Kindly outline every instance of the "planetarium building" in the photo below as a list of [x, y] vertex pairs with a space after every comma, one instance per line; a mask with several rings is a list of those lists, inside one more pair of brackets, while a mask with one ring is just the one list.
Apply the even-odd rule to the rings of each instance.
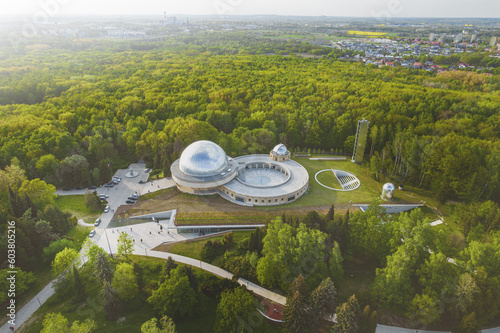
[[180, 191], [198, 195], [218, 194], [230, 201], [241, 205], [252, 206], [278, 205], [294, 201], [307, 192], [309, 177], [305, 167], [290, 159], [290, 153], [282, 143], [278, 145], [267, 155], [248, 155], [234, 158], [228, 157], [221, 147], [211, 141], [197, 141], [188, 146], [182, 153], [180, 158], [173, 163], [171, 167], [172, 177]]

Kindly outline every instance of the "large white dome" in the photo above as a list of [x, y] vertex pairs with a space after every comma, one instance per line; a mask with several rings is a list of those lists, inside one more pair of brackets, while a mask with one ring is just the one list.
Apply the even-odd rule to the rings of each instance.
[[184, 173], [196, 177], [213, 176], [222, 172], [228, 167], [228, 160], [227, 156], [222, 148], [213, 142], [202, 140], [193, 143], [186, 148], [181, 155], [179, 163], [179, 169]]

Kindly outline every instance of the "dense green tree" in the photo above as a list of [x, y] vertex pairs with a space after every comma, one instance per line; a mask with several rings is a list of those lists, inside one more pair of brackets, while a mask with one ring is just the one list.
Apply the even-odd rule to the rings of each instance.
[[127, 257], [131, 254], [133, 253], [134, 244], [133, 239], [132, 237], [125, 232], [121, 232], [119, 237], [118, 238], [117, 255], [119, 256], [123, 256]]
[[142, 323], [141, 329], [141, 333], [176, 333], [177, 331], [175, 325], [175, 324], [172, 319], [167, 316], [163, 316], [160, 320], [160, 326], [162, 327], [158, 327], [158, 322], [157, 318], [152, 318], [143, 324]]
[[97, 280], [98, 280], [103, 283], [106, 281], [109, 282], [112, 280], [113, 274], [113, 269], [111, 264], [110, 259], [106, 253], [104, 252], [99, 252], [95, 261], [93, 272], [93, 273]]
[[68, 326], [68, 320], [64, 316], [59, 313], [50, 313], [45, 316], [42, 325], [44, 326], [40, 333], [50, 333], [54, 332], [67, 333], [91, 333], [96, 329], [96, 325], [94, 321], [87, 319], [81, 323], [78, 321], [74, 321], [71, 326]]
[[103, 207], [103, 205], [100, 199], [97, 194], [97, 192], [90, 192], [88, 189], [85, 194], [85, 206], [93, 211], [101, 211]]
[[73, 275], [72, 273], [74, 286], [77, 292], [77, 296], [79, 301], [83, 301], [86, 297], [86, 296], [83, 283], [79, 273], [78, 270], [74, 264], [72, 265]]
[[476, 319], [476, 315], [475, 312], [471, 312], [463, 317], [460, 322], [457, 326], [453, 331], [455, 333], [476, 333], [480, 332], [480, 328], [478, 323]]
[[426, 326], [439, 320], [443, 312], [441, 307], [440, 302], [436, 294], [417, 294], [413, 299], [409, 308], [408, 313], [408, 317], [415, 323]]
[[72, 248], [64, 248], [61, 252], [57, 253], [52, 263], [52, 271], [55, 276], [62, 274], [64, 275], [70, 272], [69, 271], [74, 263], [78, 266], [80, 258], [78, 251]]
[[122, 301], [129, 301], [134, 299], [139, 294], [139, 289], [136, 276], [132, 265], [127, 263], [121, 263], [117, 265], [116, 270], [113, 276], [112, 285], [113, 289], [115, 289], [119, 296]]
[[311, 293], [311, 315], [313, 319], [311, 321], [311, 331], [315, 332], [319, 330], [322, 326], [322, 322], [327, 318], [333, 317], [334, 312], [337, 304], [337, 294], [336, 289], [333, 283], [329, 277], [321, 282], [319, 286]]
[[217, 306], [216, 315], [216, 322], [214, 331], [224, 333], [228, 332], [233, 333], [242, 332], [246, 327], [245, 325], [248, 320], [249, 316], [255, 309], [253, 296], [243, 287], [239, 287], [231, 291], [226, 291], [221, 294], [220, 300]]
[[169, 276], [170, 276], [170, 272], [178, 266], [171, 256], [170, 255], [167, 259], [163, 272], [163, 279], [164, 279]]
[[348, 300], [348, 301], [337, 307], [336, 314], [337, 314], [336, 321], [337, 321], [334, 327], [333, 332], [338, 333], [357, 333], [360, 326], [361, 310], [358, 301], [355, 295], [352, 295]]
[[193, 309], [193, 308], [197, 302], [196, 293], [191, 287], [188, 278], [181, 267], [177, 267], [176, 269], [172, 270], [170, 276], [162, 283], [158, 289], [153, 291], [151, 296], [147, 300], [155, 309], [158, 313], [170, 316], [183, 316]]
[[0, 294], [0, 302], [5, 302], [8, 298], [9, 291], [11, 288], [12, 277], [12, 273], [8, 273], [11, 271], [16, 271], [15, 278], [14, 277], [15, 285], [15, 293], [19, 295], [26, 291], [35, 280], [35, 275], [31, 272], [27, 272], [18, 267], [16, 267], [13, 269], [8, 268], [0, 270], [0, 290], [3, 290]]
[[110, 281], [109, 283], [106, 279], [103, 284], [103, 288], [101, 292], [103, 298], [104, 304], [105, 316], [107, 320], [116, 320], [119, 314], [120, 310], [120, 300], [117, 292], [112, 286]]
[[340, 248], [337, 242], [334, 242], [334, 245], [332, 249], [332, 252], [329, 258], [329, 265], [330, 273], [334, 281], [338, 281], [343, 277], [344, 273], [343, 266], [342, 267], [343, 258], [341, 253]]

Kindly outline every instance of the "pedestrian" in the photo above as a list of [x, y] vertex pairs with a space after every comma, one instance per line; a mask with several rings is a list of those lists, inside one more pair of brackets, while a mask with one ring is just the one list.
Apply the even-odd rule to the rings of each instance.
[[160, 234], [160, 231], [158, 231], [158, 234]]
[[130, 228], [131, 230], [132, 233], [132, 228]]
[[152, 234], [150, 230], [149, 232], [151, 234]]
[[112, 232], [113, 233], [114, 233], [113, 229]]
[[159, 184], [157, 187], [159, 188]]
[[134, 244], [135, 243], [135, 239], [133, 239]]
[[143, 242], [142, 238], [141, 240], [140, 238], [141, 244]]

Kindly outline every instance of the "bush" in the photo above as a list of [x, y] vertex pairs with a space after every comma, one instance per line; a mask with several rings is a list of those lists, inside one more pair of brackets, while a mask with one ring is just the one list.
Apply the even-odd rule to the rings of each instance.
[[225, 248], [219, 240], [217, 240], [213, 242], [209, 240], [205, 244], [201, 252], [201, 256], [202, 260], [207, 262], [211, 262], [216, 256], [221, 255], [225, 252]]

